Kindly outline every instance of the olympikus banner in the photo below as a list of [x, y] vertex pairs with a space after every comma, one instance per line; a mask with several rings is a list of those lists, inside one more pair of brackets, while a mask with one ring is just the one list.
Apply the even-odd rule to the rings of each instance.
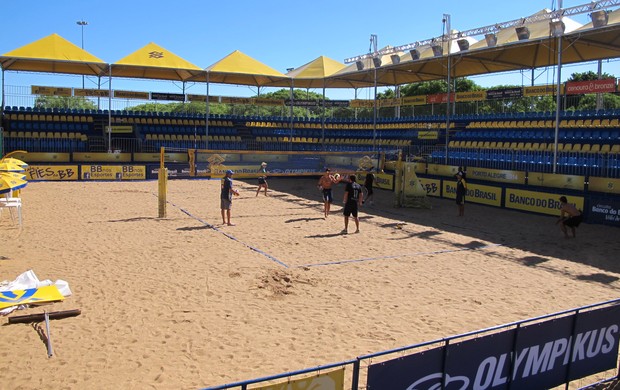
[[151, 92], [151, 100], [155, 100], [176, 101], [185, 101], [185, 96], [184, 94], [174, 93], [165, 93]]
[[447, 390], [488, 389], [538, 389], [549, 388], [616, 367], [620, 329], [620, 307], [615, 305], [515, 328], [489, 335], [451, 344], [411, 355], [371, 365], [368, 370], [367, 384], [370, 389], [420, 390], [440, 388], [443, 380]]
[[580, 94], [615, 92], [616, 90], [616, 79], [605, 79], [603, 80], [596, 80], [576, 82], [567, 82], [565, 89], [567, 95]]
[[486, 95], [487, 99], [496, 99], [513, 98], [517, 98], [522, 96], [522, 88], [508, 88], [504, 89], [487, 90]]
[[[319, 101], [317, 100], [310, 100], [300, 99], [298, 100], [294, 100], [292, 101], [294, 105], [294, 106], [301, 107], [318, 107], [319, 105]], [[284, 101], [286, 106], [290, 106], [291, 105], [291, 101], [292, 100], [288, 99]]]

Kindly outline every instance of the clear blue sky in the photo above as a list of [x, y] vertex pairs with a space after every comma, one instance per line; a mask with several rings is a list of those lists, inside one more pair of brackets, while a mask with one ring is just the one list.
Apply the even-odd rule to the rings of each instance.
[[[298, 67], [322, 55], [341, 62], [346, 58], [369, 52], [370, 34], [377, 34], [379, 47], [388, 45], [397, 46], [442, 35], [442, 14], [450, 14], [452, 28], [461, 31], [525, 17], [546, 8], [557, 8], [557, 2], [547, 1], [452, 0], [440, 1], [371, 1], [363, 0], [313, 1], [249, 0], [227, 1], [180, 1], [110, 0], [99, 2], [80, 0], [32, 1], [6, 1], [1, 5], [3, 33], [0, 37], [0, 55], [56, 32], [76, 45], [81, 46], [81, 28], [75, 22], [82, 19], [89, 23], [84, 28], [84, 49], [105, 61], [113, 63], [151, 42], [155, 43], [200, 67], [210, 66], [235, 50], [239, 50], [283, 73], [289, 68]], [[81, 79], [74, 76], [55, 77], [5, 72], [5, 85], [40, 85], [81, 87]], [[113, 82], [113, 88], [147, 91], [178, 91], [179, 86], [169, 82], [149, 83], [121, 80]], [[472, 79], [483, 87], [501, 84], [530, 84], [530, 73], [526, 72], [523, 77], [518, 73], [496, 77], [485, 76]], [[212, 85], [211, 95], [240, 96], [254, 96], [257, 90], [242, 86]], [[327, 96], [333, 99], [352, 99], [353, 90], [327, 90]], [[604, 72], [620, 76], [620, 62], [612, 61], [603, 65]], [[585, 67], [568, 66], [561, 72], [567, 77], [576, 71], [597, 70], [595, 64]], [[539, 74], [535, 84], [553, 83], [554, 75], [549, 72]], [[585, 0], [563, 2], [564, 8], [585, 4]], [[572, 18], [584, 24], [589, 21], [587, 14]], [[194, 86], [189, 93], [204, 93], [204, 86]]]

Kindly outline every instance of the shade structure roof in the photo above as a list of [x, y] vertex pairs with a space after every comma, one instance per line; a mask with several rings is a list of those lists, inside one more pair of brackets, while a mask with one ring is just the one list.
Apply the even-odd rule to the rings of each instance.
[[287, 76], [293, 79], [293, 86], [301, 88], [320, 88], [325, 86], [325, 79], [346, 67], [346, 65], [339, 62], [328, 57], [321, 56], [287, 73], [286, 76]]
[[[258, 86], [273, 86], [287, 79], [287, 86], [290, 82], [290, 78], [282, 73], [237, 50], [205, 69], [206, 73], [206, 81], [213, 83]], [[205, 75], [198, 77], [193, 77], [191, 81], [205, 81]]]
[[68, 41], [59, 35], [54, 33], [48, 36], [4, 54], [0, 58], [0, 66], [5, 70], [57, 73], [88, 75], [101, 75], [107, 68], [107, 63]]
[[198, 77], [204, 73], [203, 69], [189, 62], [156, 44], [151, 42], [140, 49], [112, 64], [112, 69], [111, 73], [113, 77], [145, 78], [152, 79], [158, 79], [180, 81], [185, 81], [193, 77]]

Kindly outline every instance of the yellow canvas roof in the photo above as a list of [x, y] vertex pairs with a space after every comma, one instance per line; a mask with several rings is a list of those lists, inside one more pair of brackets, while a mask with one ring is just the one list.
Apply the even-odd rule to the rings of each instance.
[[112, 64], [112, 76], [120, 77], [141, 78], [183, 81], [195, 76], [204, 75], [204, 71], [199, 67], [189, 62], [156, 44], [151, 42], [135, 52]]
[[[205, 69], [208, 74], [208, 82], [215, 83], [260, 86], [270, 86], [279, 81], [286, 80], [290, 80], [290, 78], [274, 69], [260, 62], [237, 50]], [[204, 81], [206, 80], [194, 77], [191, 81]]]
[[322, 88], [325, 84], [325, 78], [332, 75], [337, 72], [346, 67], [346, 65], [325, 56], [320, 56], [314, 60], [303, 65], [287, 73], [286, 75], [294, 79], [294, 87], [305, 88]]
[[0, 56], [0, 64], [4, 70], [25, 71], [57, 73], [89, 75], [102, 75], [108, 67], [105, 62], [70, 42], [55, 33], [14, 50], [6, 53]]

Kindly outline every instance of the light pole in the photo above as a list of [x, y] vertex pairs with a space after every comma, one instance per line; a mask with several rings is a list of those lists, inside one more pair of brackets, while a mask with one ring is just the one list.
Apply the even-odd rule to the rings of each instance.
[[[83, 20], [80, 20], [75, 23], [81, 27], [81, 49], [84, 49], [84, 26], [88, 25], [88, 22]], [[85, 87], [84, 75], [82, 75], [82, 89], [86, 88]]]

